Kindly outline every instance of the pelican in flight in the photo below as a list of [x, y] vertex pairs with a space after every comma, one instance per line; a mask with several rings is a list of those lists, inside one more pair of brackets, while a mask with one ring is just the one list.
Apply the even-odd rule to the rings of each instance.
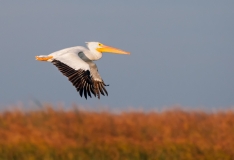
[[125, 54], [129, 55], [131, 53], [112, 47], [108, 46], [98, 42], [86, 42], [88, 49], [84, 47], [80, 46], [70, 47], [72, 48], [66, 48], [52, 53], [48, 55], [44, 55], [36, 56], [36, 60], [41, 61], [45, 61], [53, 63], [63, 75], [67, 77], [70, 82], [74, 85], [82, 98], [83, 93], [86, 100], [88, 95], [92, 99], [91, 93], [96, 97], [97, 96], [100, 100], [100, 94], [104, 95], [104, 96], [109, 94], [105, 88], [106, 85], [102, 79], [99, 73], [96, 64], [92, 61], [99, 60], [102, 56], [102, 52], [106, 52], [118, 54]]

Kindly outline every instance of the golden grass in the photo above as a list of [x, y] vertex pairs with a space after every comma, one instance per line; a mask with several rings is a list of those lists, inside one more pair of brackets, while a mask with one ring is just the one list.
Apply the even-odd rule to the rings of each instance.
[[105, 111], [101, 112], [74, 110], [69, 111], [59, 110], [55, 110], [48, 106], [44, 110], [23, 112], [19, 111], [14, 111], [2, 112], [0, 116], [0, 160], [22, 159], [41, 160], [64, 159], [69, 160], [87, 160], [91, 159], [96, 160], [127, 160], [131, 159], [136, 160], [154, 160], [158, 159], [163, 160], [204, 160], [227, 160], [234, 159], [234, 111], [207, 113], [200, 111], [185, 111], [177, 109], [160, 112], [124, 112], [117, 114]]

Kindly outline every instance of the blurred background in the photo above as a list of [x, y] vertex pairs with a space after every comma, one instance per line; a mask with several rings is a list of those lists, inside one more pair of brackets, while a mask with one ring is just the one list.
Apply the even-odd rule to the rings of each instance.
[[[202, 107], [207, 109], [214, 108], [228, 108], [234, 105], [234, 74], [233, 70], [234, 48], [234, 23], [233, 19], [234, 13], [234, 1], [229, 0], [219, 1], [210, 0], [204, 1], [155, 1], [151, 0], [147, 1], [132, 0], [124, 1], [106, 1], [102, 0], [96, 1], [53, 1], [46, 2], [40, 1], [34, 2], [22, 1], [18, 2], [8, 1], [1, 1], [0, 10], [0, 72], [1, 76], [0, 85], [0, 103], [1, 107], [21, 102], [25, 104], [31, 103], [48, 102], [53, 104], [62, 103], [67, 107], [74, 103], [83, 106], [107, 106], [111, 108], [124, 108], [128, 107], [149, 109], [175, 105], [187, 106], [193, 108]], [[86, 41], [96, 41], [131, 52], [131, 56], [104, 54], [102, 59], [96, 62], [100, 73], [106, 83], [111, 85], [107, 88], [109, 97], [103, 97], [99, 100], [94, 98], [86, 100], [80, 97], [70, 82], [51, 63], [43, 63], [35, 61], [35, 55], [47, 54], [65, 48], [79, 45], [84, 46]]]
[[[228, 0], [184, 1], [186, 0], [168, 1], [149, 0], [145, 1], [135, 0], [121, 1], [105, 0], [93, 1], [38, 1], [30, 2], [23, 0], [18, 2], [8, 1], [0, 1], [0, 145], [0, 160], [22, 159], [33, 160], [88, 160], [92, 159], [105, 160], [129, 159], [138, 160], [176, 160], [180, 159], [193, 160], [227, 160], [234, 159], [234, 90], [234, 20], [234, 0]], [[52, 64], [35, 61], [35, 55], [45, 55], [58, 50], [79, 45], [84, 46], [87, 41], [96, 41], [131, 52], [130, 56], [123, 55], [105, 54], [102, 59], [96, 62], [100, 73], [106, 84], [111, 84], [107, 89], [110, 95], [99, 100], [94, 98], [88, 100], [81, 98], [72, 85]]]

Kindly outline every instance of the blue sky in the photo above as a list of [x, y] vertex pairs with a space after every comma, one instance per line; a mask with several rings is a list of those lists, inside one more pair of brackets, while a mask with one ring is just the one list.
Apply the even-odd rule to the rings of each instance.
[[[81, 2], [75, 1], [25, 2], [1, 1], [0, 10], [0, 72], [1, 76], [0, 91], [0, 105], [4, 106], [21, 102], [26, 103], [34, 101], [57, 103], [61, 102], [68, 106], [74, 103], [89, 106], [102, 105], [116, 108], [133, 107], [158, 108], [178, 104], [184, 106], [213, 108], [222, 107], [226, 108], [234, 105], [234, 20], [234, 1], [179, 1], [121, 1], [102, 1], [87, 1]], [[100, 73], [105, 82], [110, 85], [107, 89], [109, 93], [109, 97], [101, 97], [101, 100], [80, 98], [72, 84], [52, 64], [35, 61], [35, 55], [47, 54], [65, 48], [79, 45], [84, 46], [86, 41], [98, 41], [131, 52], [131, 56], [104, 54], [102, 59], [96, 62]]]

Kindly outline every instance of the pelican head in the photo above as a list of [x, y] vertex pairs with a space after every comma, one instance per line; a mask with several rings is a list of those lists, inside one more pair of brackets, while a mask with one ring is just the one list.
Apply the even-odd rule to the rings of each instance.
[[130, 52], [127, 52], [123, 50], [119, 49], [109, 46], [103, 44], [99, 42], [86, 42], [87, 46], [90, 50], [90, 51], [94, 50], [102, 53], [105, 52], [117, 54], [130, 54]]

